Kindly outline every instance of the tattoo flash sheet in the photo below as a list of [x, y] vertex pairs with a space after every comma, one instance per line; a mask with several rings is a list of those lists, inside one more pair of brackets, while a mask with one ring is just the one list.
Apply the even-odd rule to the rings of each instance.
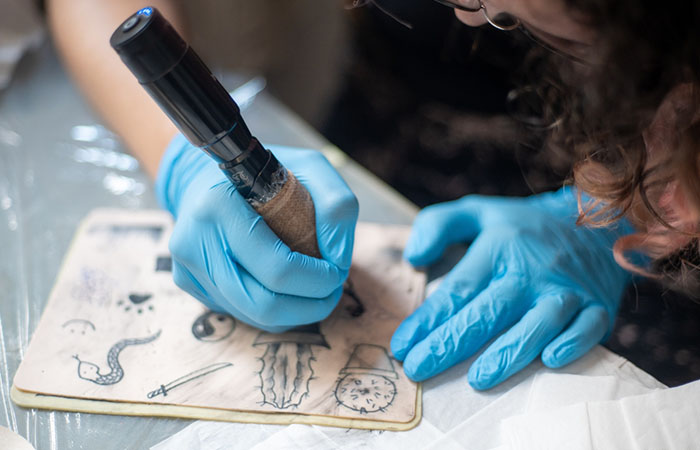
[[409, 232], [407, 227], [360, 223], [357, 227], [353, 263], [341, 300], [331, 316], [324, 321], [275, 334], [255, 329], [228, 315], [209, 310], [175, 286], [172, 280], [168, 241], [173, 225], [168, 214], [161, 211], [96, 210], [85, 219], [63, 264], [41, 320], [14, 380], [13, 399], [23, 406], [118, 414], [170, 416], [267, 423], [307, 423], [364, 428], [408, 429], [420, 420], [420, 388], [405, 377], [401, 364], [392, 357], [388, 346], [394, 329], [422, 302], [426, 277], [401, 260], [402, 249]]

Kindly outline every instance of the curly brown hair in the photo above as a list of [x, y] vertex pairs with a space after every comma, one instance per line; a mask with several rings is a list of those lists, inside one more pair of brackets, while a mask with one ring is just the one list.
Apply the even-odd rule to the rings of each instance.
[[[700, 290], [700, 255], [698, 240], [700, 229], [700, 71], [700, 12], [698, 0], [675, 0], [669, 3], [656, 0], [563, 0], [572, 17], [595, 32], [597, 39], [584, 65], [535, 45], [520, 72], [525, 75], [524, 86], [509, 93], [509, 112], [532, 132], [532, 142], [522, 142], [529, 149], [538, 147], [543, 133], [547, 144], [541, 155], [556, 172], [572, 170], [571, 182], [591, 196], [592, 201], [580, 202], [579, 223], [591, 226], [607, 226], [624, 217], [630, 220], [639, 232], [619, 240], [614, 247], [615, 258], [623, 267], [643, 275], [655, 277], [673, 288], [698, 295]], [[348, 0], [355, 6], [372, 3], [402, 23], [389, 9], [393, 2], [374, 0]], [[652, 258], [646, 266], [634, 265], [627, 256], [631, 250], [641, 250]]]
[[[586, 24], [597, 31], [594, 60], [586, 67], [569, 63], [556, 56], [549, 57], [548, 70], [538, 74], [549, 120], [554, 123], [549, 138], [549, 150], [574, 152], [578, 161], [573, 170], [573, 183], [595, 199], [581, 205], [579, 223], [596, 226], [606, 226], [625, 215], [639, 231], [616, 242], [614, 251], [619, 264], [633, 271], [661, 279], [673, 288], [697, 294], [699, 266], [698, 236], [700, 220], [700, 55], [700, 3], [696, 0], [677, 0], [669, 3], [649, 0], [564, 0], [576, 17], [584, 17]], [[633, 264], [624, 256], [628, 250], [642, 250], [652, 258], [651, 264], [643, 268]]]

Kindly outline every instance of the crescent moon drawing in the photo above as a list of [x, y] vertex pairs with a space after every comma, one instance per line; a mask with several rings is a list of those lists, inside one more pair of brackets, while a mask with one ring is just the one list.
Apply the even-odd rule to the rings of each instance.
[[66, 329], [72, 334], [78, 334], [85, 335], [88, 330], [96, 331], [95, 325], [91, 321], [84, 319], [72, 319], [65, 322], [62, 326], [62, 328]]

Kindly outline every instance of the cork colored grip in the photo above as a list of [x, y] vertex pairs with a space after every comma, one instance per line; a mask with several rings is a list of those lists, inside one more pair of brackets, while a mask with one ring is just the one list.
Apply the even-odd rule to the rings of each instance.
[[288, 174], [288, 179], [284, 186], [274, 198], [256, 209], [271, 229], [276, 233], [279, 238], [293, 250], [317, 258], [321, 258], [317, 242], [315, 223], [315, 211], [313, 202], [309, 193], [290, 171]]

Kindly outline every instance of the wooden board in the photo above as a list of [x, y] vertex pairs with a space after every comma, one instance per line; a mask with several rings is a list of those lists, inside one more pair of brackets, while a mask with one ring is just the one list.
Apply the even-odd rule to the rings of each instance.
[[172, 283], [167, 243], [173, 225], [168, 215], [161, 211], [97, 210], [85, 219], [68, 254], [22, 364], [15, 375], [12, 397], [17, 404], [30, 407], [113, 414], [179, 417], [262, 423], [307, 423], [348, 427], [398, 430], [412, 428], [420, 421], [420, 389], [405, 376], [399, 362], [392, 358], [388, 349], [391, 335], [401, 321], [422, 302], [425, 277], [401, 260], [401, 251], [409, 230], [405, 227], [358, 223], [353, 263], [344, 296], [330, 317], [321, 323], [280, 334], [265, 333], [224, 315], [211, 312]]

